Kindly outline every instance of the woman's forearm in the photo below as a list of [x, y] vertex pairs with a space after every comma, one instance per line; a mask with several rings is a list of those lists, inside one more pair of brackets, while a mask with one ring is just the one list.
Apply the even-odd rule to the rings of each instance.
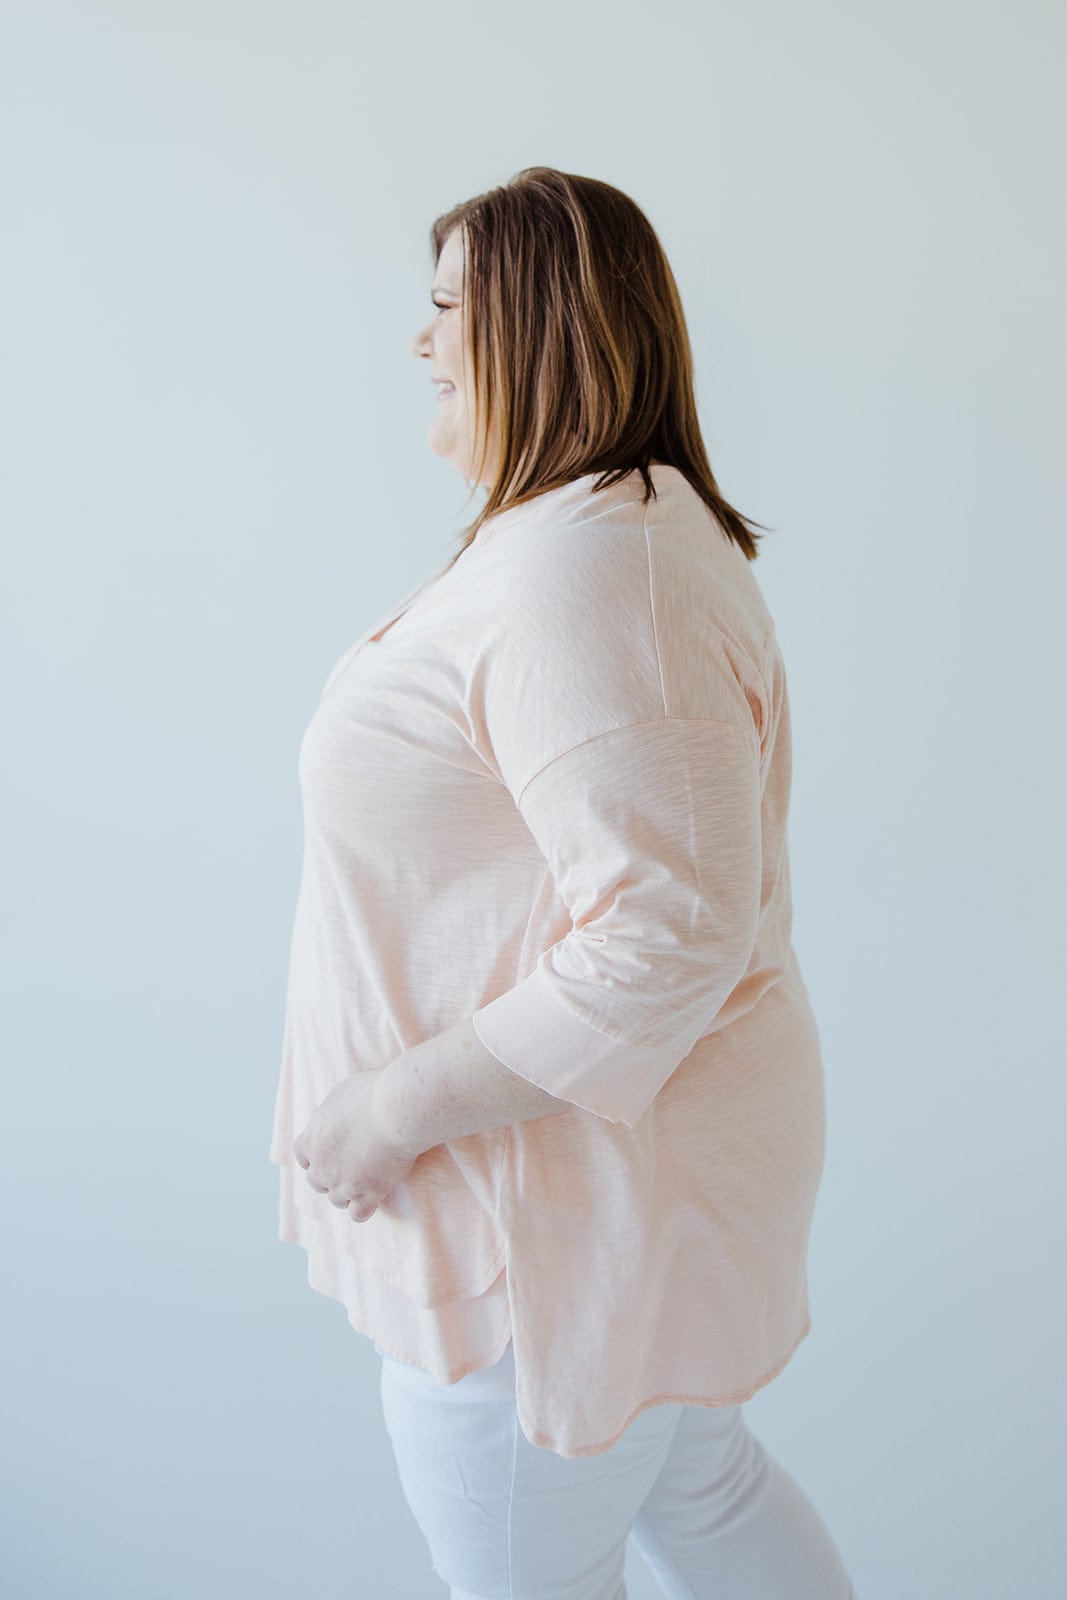
[[469, 1019], [403, 1053], [377, 1074], [371, 1102], [384, 1133], [405, 1148], [418, 1153], [463, 1136], [575, 1109], [571, 1102], [559, 1099], [507, 1068], [480, 1042]]

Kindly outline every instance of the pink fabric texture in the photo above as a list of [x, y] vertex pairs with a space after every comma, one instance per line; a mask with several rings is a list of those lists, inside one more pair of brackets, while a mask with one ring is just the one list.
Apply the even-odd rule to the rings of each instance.
[[[790, 716], [784, 661], [754, 570], [677, 468], [655, 463], [647, 505], [640, 473], [598, 490], [592, 473], [489, 520], [459, 559], [420, 584], [350, 647], [331, 671], [298, 753], [305, 829], [270, 1159], [280, 1167], [279, 1237], [305, 1247], [311, 1287], [344, 1303], [353, 1328], [445, 1385], [495, 1362], [513, 1341], [519, 1425], [530, 1442], [573, 1457], [608, 1450], [639, 1411], [659, 1403], [738, 1404], [778, 1375], [810, 1329], [806, 1252], [825, 1151], [824, 1079], [818, 1031], [793, 948], [787, 831], [791, 776]], [[573, 1109], [434, 1147], [368, 1221], [356, 1223], [309, 1187], [290, 1146], [321, 1099], [350, 1072], [373, 1070], [467, 1017], [493, 1055]]]

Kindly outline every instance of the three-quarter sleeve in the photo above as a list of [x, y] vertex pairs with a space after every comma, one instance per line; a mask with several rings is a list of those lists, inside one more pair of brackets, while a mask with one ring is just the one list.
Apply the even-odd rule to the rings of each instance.
[[507, 1067], [554, 1095], [604, 1118], [632, 1127], [695, 1044], [745, 974], [756, 940], [761, 894], [760, 735], [750, 717], [746, 720], [663, 715], [597, 733], [552, 758], [512, 795], [544, 858], [572, 921], [571, 931], [541, 955], [527, 977], [474, 1012], [472, 1024], [482, 1043]]

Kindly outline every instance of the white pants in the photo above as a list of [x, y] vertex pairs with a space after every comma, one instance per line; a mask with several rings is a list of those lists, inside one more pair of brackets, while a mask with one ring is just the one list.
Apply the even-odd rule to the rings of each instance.
[[612, 1448], [599, 1455], [571, 1459], [529, 1443], [519, 1428], [515, 1411], [513, 1349], [510, 1343], [501, 1362], [445, 1388], [421, 1369], [382, 1355], [381, 1394], [384, 1418], [406, 1500], [429, 1546], [433, 1568], [450, 1587], [452, 1600], [627, 1600], [624, 1572], [627, 1538], [632, 1538], [669, 1600], [856, 1600], [855, 1591], [827, 1528], [801, 1488], [749, 1430], [740, 1406], [658, 1405], [639, 1414]]

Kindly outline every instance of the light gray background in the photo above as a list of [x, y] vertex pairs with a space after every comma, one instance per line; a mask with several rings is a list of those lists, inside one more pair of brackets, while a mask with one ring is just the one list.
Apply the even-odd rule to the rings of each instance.
[[[1051, 1600], [1062, 1595], [1063, 1282], [1064, 522], [1062, 118], [1065, 12], [1049, 4], [575, 5], [37, 2], [2, 9], [5, 898], [3, 1594], [22, 1600], [281, 1600], [425, 1600], [445, 1594], [403, 1500], [379, 1411], [377, 1357], [337, 1305], [307, 1288], [304, 1252], [276, 1240], [277, 1171], [267, 1160], [301, 844], [296, 749], [329, 667], [379, 612], [448, 559], [468, 486], [425, 442], [433, 391], [408, 343], [430, 314], [426, 229], [436, 211], [540, 162], [614, 181], [643, 205], [664, 241], [688, 309], [706, 440], [723, 490], [743, 512], [775, 526], [756, 565], [788, 659], [796, 741], [791, 837], [798, 952], [822, 1028], [830, 1108], [828, 1158], [811, 1244], [813, 1330], [783, 1375], [748, 1404], [749, 1421], [823, 1511], [864, 1600]], [[634, 1554], [630, 1600], [657, 1592]]]

